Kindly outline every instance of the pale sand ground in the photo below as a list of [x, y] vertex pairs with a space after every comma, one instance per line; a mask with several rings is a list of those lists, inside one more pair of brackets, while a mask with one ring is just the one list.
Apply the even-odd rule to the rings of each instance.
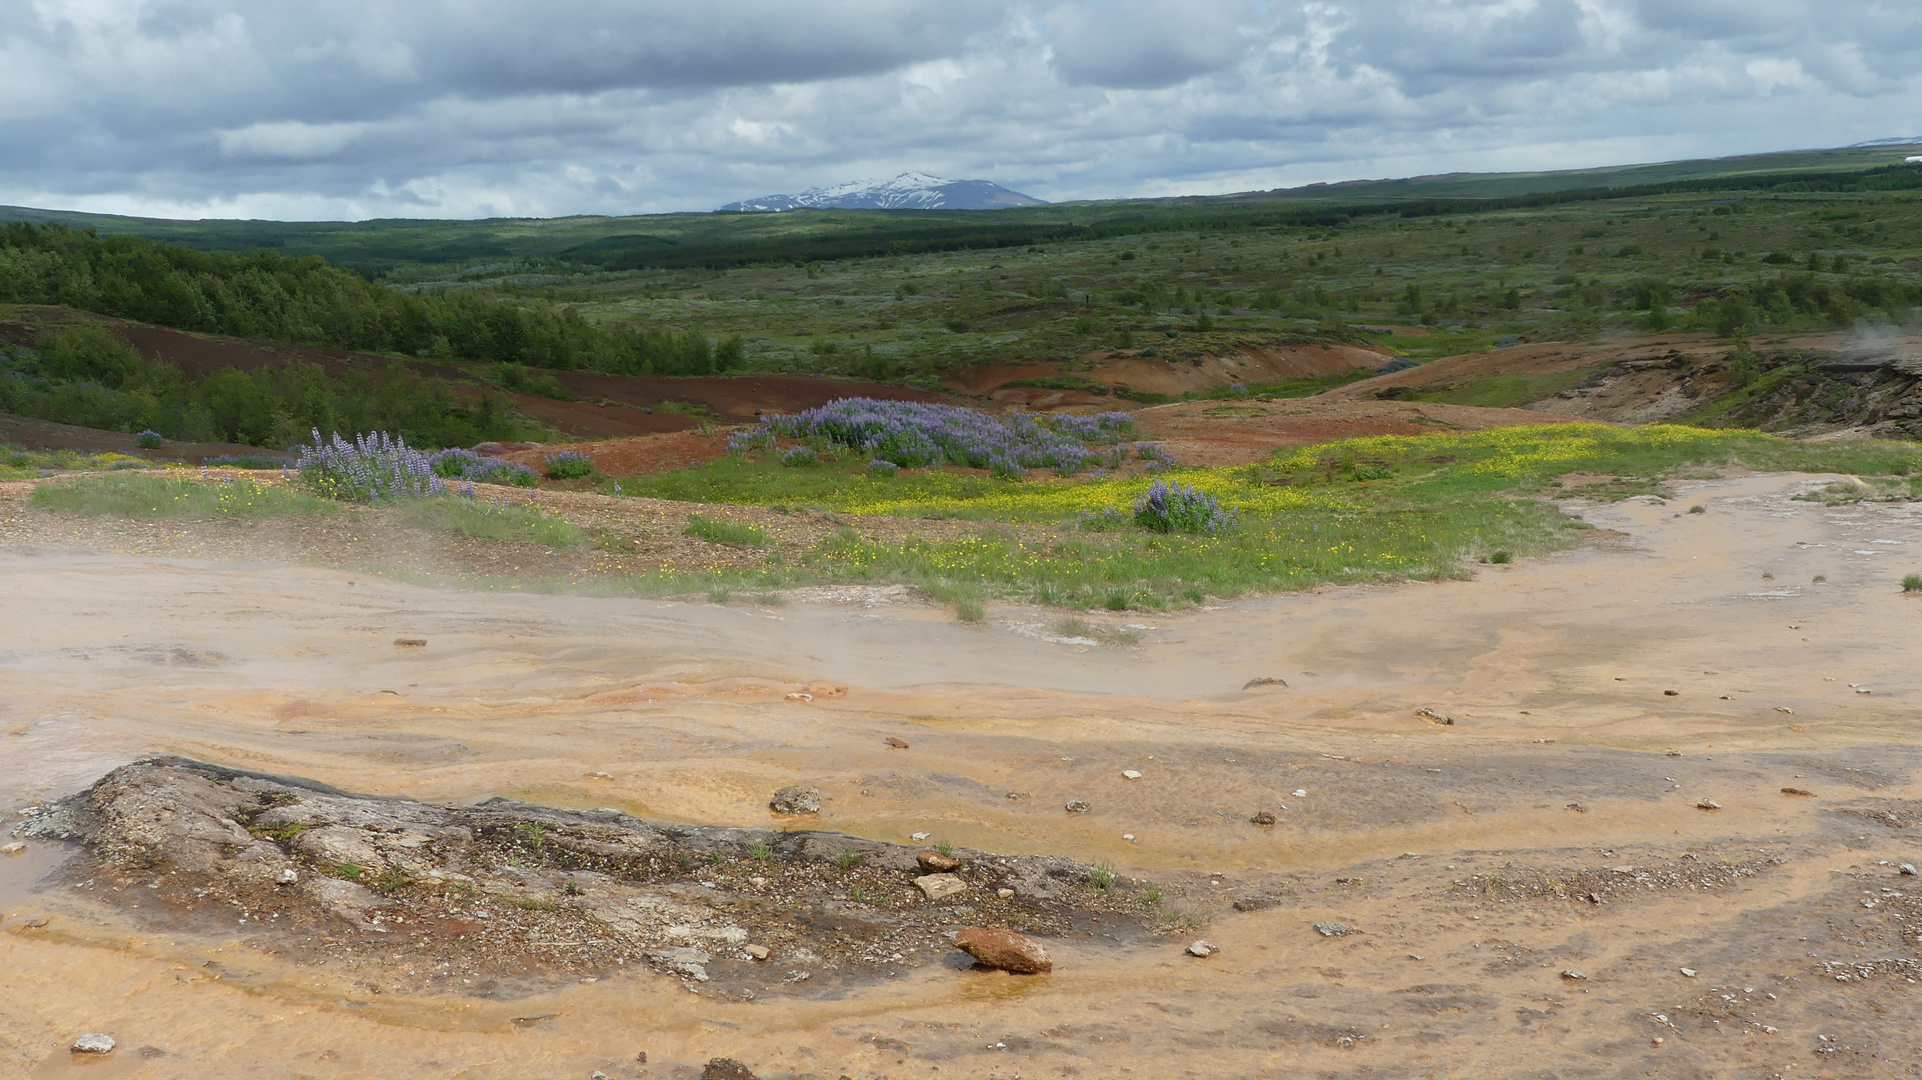
[[[1900, 576], [1922, 568], [1922, 510], [1897, 504], [1831, 508], [1787, 498], [1818, 480], [1767, 475], [1693, 485], [1677, 500], [1579, 509], [1627, 538], [1523, 565], [1482, 568], [1475, 581], [1323, 590], [1176, 615], [1109, 618], [1148, 626], [1133, 649], [1050, 641], [1055, 615], [1010, 607], [976, 628], [896, 598], [814, 597], [779, 608], [441, 592], [322, 569], [224, 566], [119, 555], [0, 552], [0, 812], [79, 789], [112, 766], [157, 751], [428, 800], [520, 799], [708, 823], [767, 824], [767, 792], [803, 780], [827, 791], [821, 826], [905, 843], [918, 830], [984, 850], [1060, 852], [1159, 882], [1225, 951], [1206, 961], [1181, 955], [1192, 933], [1147, 946], [1063, 941], [1054, 975], [1039, 979], [930, 967], [839, 996], [718, 1003], [662, 976], [634, 971], [513, 1001], [373, 995], [377, 970], [346, 977], [290, 966], [249, 937], [156, 933], [34, 885], [60, 854], [44, 844], [0, 864], [0, 1077], [486, 1077], [693, 1076], [711, 1055], [736, 1056], [766, 1077], [1897, 1076], [1922, 1071], [1922, 998], [1913, 963], [1840, 983], [1822, 962], [1914, 958], [1922, 895], [1892, 864], [1919, 861], [1917, 601], [1899, 595]], [[1606, 901], [1477, 893], [1455, 885], [1478, 874], [1523, 881], [1535, 870], [1611, 882]], [[64, 1048], [81, 1031], [111, 1031], [123, 1047], [108, 1063], [75, 1066]], [[1444, 729], [1412, 715], [1426, 705], [1461, 721]], [[1361, 931], [1331, 940], [1311, 928], [1326, 919]], [[1291, 688], [1239, 689], [1254, 676], [1286, 677]], [[1258, 895], [1279, 903], [1243, 914], [1230, 902]], [[428, 638], [426, 651], [395, 650], [396, 636]], [[1281, 818], [1271, 830], [1246, 822], [1260, 808]]]

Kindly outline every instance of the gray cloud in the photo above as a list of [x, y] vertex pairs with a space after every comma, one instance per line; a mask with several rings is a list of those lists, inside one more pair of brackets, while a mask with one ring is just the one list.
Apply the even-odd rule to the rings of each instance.
[[214, 0], [0, 0], [0, 201], [132, 212], [277, 216], [536, 214], [706, 209], [737, 198], [907, 169], [994, 179], [1047, 198], [1233, 190], [1330, 179], [1462, 169], [1559, 167], [1833, 144], [1904, 133], [1922, 124], [1922, 10], [1907, 0], [996, 0], [827, 0], [804, 11], [768, 0], [711, 0], [707, 3], [339, 0], [321, 6]]

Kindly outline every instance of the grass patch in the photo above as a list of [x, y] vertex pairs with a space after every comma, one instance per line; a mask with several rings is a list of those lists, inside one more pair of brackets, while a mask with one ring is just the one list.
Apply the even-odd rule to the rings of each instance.
[[1394, 399], [1470, 406], [1505, 408], [1519, 407], [1546, 398], [1587, 381], [1599, 369], [1586, 368], [1573, 371], [1540, 375], [1506, 374], [1411, 390], [1393, 395]]
[[117, 475], [84, 476], [70, 481], [37, 484], [29, 499], [30, 505], [42, 509], [93, 516], [139, 518], [286, 517], [339, 513], [339, 505], [292, 487], [260, 484], [246, 479], [227, 481], [128, 473]]
[[527, 504], [496, 505], [459, 497], [445, 497], [415, 500], [403, 504], [399, 514], [404, 522], [425, 529], [453, 532], [482, 539], [536, 543], [555, 549], [571, 548], [583, 542], [586, 535], [577, 527]]
[[765, 548], [772, 542], [765, 531], [757, 527], [698, 515], [690, 516], [682, 531], [683, 535], [733, 547]]
[[1922, 592], [1922, 575], [1910, 574], [1904, 577], [1902, 581], [1902, 590], [1906, 593], [1913, 593]]

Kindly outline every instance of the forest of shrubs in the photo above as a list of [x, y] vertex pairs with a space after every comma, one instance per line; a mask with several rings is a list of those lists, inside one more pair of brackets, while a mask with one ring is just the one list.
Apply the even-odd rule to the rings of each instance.
[[456, 291], [409, 293], [374, 284], [316, 256], [288, 259], [269, 249], [243, 254], [206, 252], [129, 236], [105, 237], [56, 225], [14, 224], [0, 228], [0, 303], [55, 304], [185, 330], [356, 350], [634, 375], [712, 375], [739, 364], [741, 344], [644, 326], [596, 326], [575, 313], [532, 300], [513, 302]]

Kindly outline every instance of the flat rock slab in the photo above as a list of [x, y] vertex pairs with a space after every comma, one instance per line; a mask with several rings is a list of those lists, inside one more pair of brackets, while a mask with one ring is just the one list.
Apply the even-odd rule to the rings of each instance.
[[[836, 982], [876, 980], [938, 959], [947, 949], [956, 908], [937, 902], [965, 894], [1002, 897], [976, 919], [1010, 920], [1039, 935], [1082, 933], [1094, 916], [1143, 943], [1151, 939], [1153, 911], [1144, 887], [1096, 889], [1093, 868], [1064, 858], [955, 851], [953, 855], [823, 831], [699, 827], [645, 821], [615, 810], [571, 811], [496, 799], [466, 806], [351, 794], [313, 781], [247, 772], [176, 758], [154, 758], [115, 769], [86, 792], [34, 810], [19, 828], [26, 835], [81, 842], [81, 885], [131, 875], [161, 884], [132, 905], [120, 890], [98, 887], [84, 894], [171, 929], [182, 913], [274, 940], [291, 954], [396, 966], [384, 976], [405, 989], [441, 989], [408, 969], [459, 965], [475, 974], [539, 971], [539, 978], [569, 979], [640, 965], [720, 994], [817, 993]], [[950, 861], [951, 871], [923, 875], [923, 861]]]

